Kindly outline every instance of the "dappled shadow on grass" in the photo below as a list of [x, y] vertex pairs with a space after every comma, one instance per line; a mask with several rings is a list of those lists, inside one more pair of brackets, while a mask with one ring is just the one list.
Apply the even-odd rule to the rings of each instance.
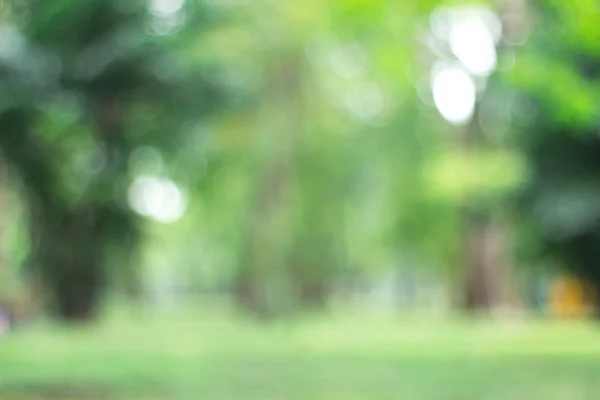
[[5, 400], [113, 400], [129, 398], [133, 398], [141, 400], [161, 400], [170, 398], [163, 394], [139, 393], [126, 395], [113, 390], [93, 385], [44, 384], [33, 384], [31, 385], [25, 385], [9, 387], [0, 390], [0, 399]]
[[95, 386], [81, 385], [53, 384], [30, 384], [4, 388], [0, 394], [1, 399], [14, 400], [32, 400], [36, 399], [53, 400], [68, 400], [72, 399], [91, 400], [106, 400], [114, 398], [109, 390]]

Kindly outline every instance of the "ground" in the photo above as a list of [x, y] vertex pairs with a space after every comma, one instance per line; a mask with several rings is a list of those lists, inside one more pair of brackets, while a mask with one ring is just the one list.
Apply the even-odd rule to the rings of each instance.
[[423, 400], [460, 400], [479, 399], [502, 400], [564, 400], [597, 399], [600, 388], [600, 326], [582, 322], [514, 321], [495, 322], [399, 317], [395, 319], [370, 315], [323, 316], [264, 325], [225, 316], [221, 313], [187, 311], [176, 314], [137, 315], [121, 314], [108, 317], [91, 326], [63, 327], [41, 323], [22, 328], [0, 341], [0, 400], [65, 399], [149, 399], [338, 400], [418, 399]]

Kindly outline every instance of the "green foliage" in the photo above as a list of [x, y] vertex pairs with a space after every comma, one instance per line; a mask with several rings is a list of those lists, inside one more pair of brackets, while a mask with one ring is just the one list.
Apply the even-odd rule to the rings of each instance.
[[576, 128], [586, 128], [594, 126], [599, 117], [596, 105], [600, 99], [598, 95], [597, 82], [592, 82], [586, 77], [581, 75], [577, 66], [572, 65], [570, 59], [565, 60], [552, 58], [544, 58], [544, 55], [533, 55], [525, 54], [518, 59], [517, 64], [509, 73], [508, 82], [527, 93], [534, 95], [539, 100], [540, 112], [546, 114], [549, 120], [558, 125]]
[[190, 123], [196, 123], [213, 110], [220, 90], [210, 83], [193, 62], [182, 56], [189, 45], [201, 31], [185, 29], [191, 24], [206, 21], [202, 8], [187, 4], [172, 16], [150, 10], [145, 2], [51, 0], [43, 2], [10, 2], [6, 42], [0, 53], [0, 86], [8, 88], [0, 98], [0, 147], [4, 156], [24, 185], [23, 199], [27, 202], [32, 246], [31, 265], [40, 278], [53, 310], [65, 318], [84, 318], [93, 314], [107, 281], [111, 264], [134, 268], [132, 257], [140, 243], [141, 223], [127, 205], [127, 190], [137, 171], [130, 171], [129, 158], [141, 146], [151, 146], [171, 160], [176, 159], [181, 143], [200, 132], [189, 128]]
[[526, 167], [518, 154], [505, 151], [487, 151], [483, 150], [472, 154], [462, 152], [457, 154], [449, 153], [439, 158], [431, 168], [431, 187], [432, 192], [459, 204], [464, 204], [476, 197], [484, 198], [489, 197], [504, 197], [520, 187], [526, 180]]
[[[334, 0], [324, 5], [322, 1], [187, 1], [175, 15], [149, 9], [147, 1], [6, 1], [7, 34], [15, 44], [0, 51], [0, 148], [22, 182], [32, 225], [33, 263], [56, 298], [58, 285], [75, 285], [87, 279], [99, 296], [111, 276], [129, 276], [127, 262], [137, 256], [158, 269], [186, 270], [195, 287], [233, 288], [246, 285], [276, 309], [303, 302], [303, 292], [323, 300], [346, 271], [368, 274], [411, 257], [416, 263], [456, 271], [462, 241], [461, 211], [467, 205], [489, 214], [504, 206], [516, 189], [527, 187], [531, 219], [548, 236], [589, 234], [597, 219], [594, 139], [597, 121], [596, 28], [578, 3], [547, 2], [539, 8], [537, 33], [517, 55], [515, 66], [489, 79], [471, 127], [455, 128], [436, 117], [434, 108], [425, 105], [420, 86], [435, 61], [444, 58], [429, 53], [423, 28], [434, 8], [463, 1]], [[184, 221], [159, 233], [131, 211], [126, 199], [132, 182], [141, 175], [158, 175], [176, 180], [188, 192], [189, 210]], [[475, 148], [464, 149], [461, 137], [478, 130]], [[511, 119], [523, 135], [505, 134]], [[75, 243], [84, 250], [65, 256]], [[502, 43], [500, 57], [511, 55]]]
[[599, 213], [597, 205], [600, 199], [597, 188], [600, 181], [600, 142], [598, 134], [598, 85], [600, 81], [600, 50], [597, 39], [600, 29], [593, 16], [594, 2], [579, 1], [569, 2], [550, 1], [536, 5], [534, 12], [539, 17], [531, 41], [519, 52], [515, 68], [508, 73], [507, 82], [531, 99], [529, 111], [531, 117], [529, 125], [519, 127], [522, 131], [516, 142], [524, 152], [531, 170], [531, 181], [525, 186], [520, 199], [521, 208], [529, 232], [535, 232], [542, 246], [536, 246], [539, 256], [544, 255], [553, 257], [569, 270], [591, 281], [596, 287], [600, 287], [600, 258], [597, 250], [600, 236]]

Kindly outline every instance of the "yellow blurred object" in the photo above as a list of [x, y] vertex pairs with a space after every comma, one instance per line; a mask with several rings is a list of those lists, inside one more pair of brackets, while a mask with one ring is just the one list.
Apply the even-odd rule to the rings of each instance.
[[552, 316], [560, 318], [580, 318], [589, 316], [593, 308], [595, 295], [592, 288], [577, 278], [570, 276], [561, 276], [555, 280], [550, 289], [549, 307]]

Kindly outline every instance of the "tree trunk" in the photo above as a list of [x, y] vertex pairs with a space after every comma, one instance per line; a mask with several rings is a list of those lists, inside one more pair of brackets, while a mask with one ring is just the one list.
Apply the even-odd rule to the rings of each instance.
[[[56, 284], [56, 296], [53, 310], [59, 318], [68, 321], [87, 321], [93, 318], [97, 314], [100, 297], [100, 286], [97, 282], [99, 278], [90, 276], [80, 277], [73, 275], [72, 276], [64, 277], [62, 281]], [[80, 265], [73, 265], [72, 268], [87, 268]]]
[[311, 309], [319, 309], [325, 307], [330, 291], [330, 287], [328, 279], [313, 272], [315, 268], [319, 268], [320, 262], [317, 266], [311, 265], [300, 265], [290, 271], [291, 279], [294, 290], [296, 301], [300, 306]]
[[6, 264], [7, 260], [6, 251], [6, 240], [5, 236], [6, 216], [6, 210], [7, 192], [8, 188], [7, 185], [6, 166], [3, 158], [0, 156], [0, 276], [5, 275], [6, 273]]
[[70, 212], [64, 212], [58, 219], [54, 213], [41, 229], [40, 236], [40, 245], [41, 255], [44, 259], [40, 273], [47, 284], [51, 310], [54, 314], [62, 319], [72, 321], [82, 321], [90, 319], [95, 316], [98, 310], [100, 297], [106, 284], [104, 262], [104, 244], [102, 238], [98, 234], [98, 211], [92, 207]]
[[267, 319], [272, 315], [271, 306], [267, 300], [266, 294], [267, 288], [265, 279], [255, 275], [247, 268], [239, 273], [236, 283], [235, 292], [238, 307], [242, 310], [260, 319]]
[[274, 279], [274, 275], [280, 275], [285, 266], [286, 239], [287, 231], [284, 224], [289, 224], [290, 196], [290, 184], [292, 179], [296, 136], [300, 133], [299, 103], [301, 96], [301, 80], [300, 55], [293, 53], [280, 55], [274, 59], [267, 73], [268, 90], [263, 112], [265, 137], [259, 138], [264, 142], [262, 166], [257, 177], [254, 203], [251, 209], [247, 237], [246, 251], [237, 280], [236, 294], [238, 303], [244, 309], [262, 317], [273, 315], [279, 307], [277, 297], [281, 291], [276, 286], [280, 283]]
[[471, 215], [471, 222], [467, 224], [465, 241], [466, 245], [466, 275], [464, 305], [467, 310], [490, 310], [502, 307], [514, 309], [519, 307], [520, 302], [515, 285], [508, 256], [510, 251], [506, 242], [506, 232], [504, 222], [490, 217], [482, 217], [476, 218]]
[[[464, 288], [464, 305], [467, 310], [490, 310], [501, 306], [516, 305], [517, 300], [516, 291], [509, 286], [514, 285], [511, 274], [508, 254], [510, 250], [505, 239], [505, 223], [494, 215], [500, 208], [497, 201], [480, 204], [475, 197], [467, 200], [463, 213], [464, 244], [466, 271], [466, 280]], [[464, 133], [461, 145], [466, 154], [472, 151], [478, 151], [490, 146], [483, 137], [479, 123], [478, 118], [474, 117]], [[477, 107], [474, 115], [477, 116]]]
[[466, 236], [465, 238], [467, 271], [465, 293], [465, 307], [469, 310], [488, 310], [493, 308], [499, 304], [500, 298], [500, 294], [498, 270], [500, 266], [491, 251], [492, 242], [494, 239], [492, 233], [492, 227], [490, 221], [486, 218], [481, 218], [477, 219], [471, 216], [467, 218]]

